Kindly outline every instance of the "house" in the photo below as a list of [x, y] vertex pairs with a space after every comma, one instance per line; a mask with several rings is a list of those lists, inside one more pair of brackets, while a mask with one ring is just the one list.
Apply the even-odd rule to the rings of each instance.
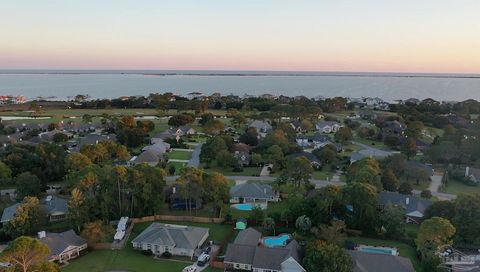
[[265, 247], [259, 244], [261, 239], [261, 233], [252, 228], [248, 228], [239, 232], [234, 242], [228, 245], [224, 260], [225, 267], [224, 271], [229, 272], [247, 271], [264, 272], [270, 271], [293, 272], [305, 272], [306, 270], [300, 265], [301, 259], [301, 249], [298, 243], [292, 239], [284, 247]]
[[73, 138], [73, 134], [68, 132], [55, 129], [54, 130], [46, 132], [41, 133], [39, 134], [39, 138], [44, 141], [50, 142], [53, 141], [55, 135], [59, 133], [66, 135], [68, 139], [69, 139]]
[[297, 158], [302, 157], [306, 158], [314, 169], [320, 169], [322, 165], [320, 161], [316, 156], [311, 153], [307, 152], [298, 152], [300, 153], [295, 153], [287, 156], [287, 159], [292, 160]]
[[[68, 210], [68, 200], [66, 199], [51, 195], [49, 195], [40, 201], [40, 205], [45, 211], [48, 218], [50, 222], [65, 220], [67, 216]], [[4, 209], [0, 222], [3, 224], [13, 219], [16, 213], [18, 208], [22, 203], [21, 202], [12, 205]]]
[[352, 153], [350, 158], [350, 162], [351, 164], [355, 163], [355, 162], [367, 157], [379, 159], [383, 159], [391, 155], [393, 153], [386, 151], [384, 151], [379, 149], [369, 148], [370, 149], [365, 149]]
[[389, 271], [402, 272], [416, 272], [409, 258], [392, 255], [375, 253], [365, 252], [353, 250], [348, 250], [348, 253], [351, 255], [353, 264], [352, 265], [352, 272], [365, 272], [369, 271], [385, 272]]
[[291, 122], [290, 121], [290, 126], [296, 131], [294, 132], [300, 133], [304, 132], [304, 128], [303, 130], [301, 123], [302, 124], [299, 120], [295, 120]]
[[300, 134], [296, 136], [296, 142], [299, 147], [306, 148], [310, 147], [313, 145], [312, 141], [312, 137], [306, 135]]
[[392, 121], [389, 121], [385, 122], [382, 128], [382, 136], [384, 140], [387, 136], [395, 136], [400, 137], [404, 136], [404, 132], [406, 128], [406, 126], [398, 121], [396, 120]]
[[234, 156], [238, 161], [239, 164], [243, 166], [247, 166], [250, 165], [251, 157], [250, 152], [251, 148], [250, 146], [243, 143], [237, 143], [232, 146], [232, 151]]
[[255, 120], [248, 125], [249, 128], [254, 127], [259, 135], [263, 137], [265, 137], [266, 133], [268, 133], [271, 129], [272, 131], [272, 126], [267, 122], [259, 120]]
[[175, 131], [174, 134], [179, 137], [191, 135], [193, 135], [197, 132], [191, 127], [187, 126], [182, 126], [174, 130]]
[[321, 134], [320, 132], [316, 132], [313, 136], [312, 141], [315, 147], [316, 148], [320, 148], [325, 146], [331, 143], [332, 141], [330, 136]]
[[470, 167], [467, 166], [465, 170], [465, 178], [466, 178], [475, 183], [478, 183], [480, 180], [480, 169], [476, 168]]
[[151, 251], [155, 255], [159, 256], [166, 252], [170, 253], [177, 256], [186, 256], [193, 258], [196, 249], [200, 249], [209, 236], [209, 228], [195, 227], [190, 226], [158, 223], [153, 223], [148, 227], [132, 241], [133, 248], [137, 250]]
[[174, 135], [173, 131], [169, 130], [166, 130], [166, 131], [155, 134], [150, 140], [151, 144], [155, 144], [159, 142], [164, 142], [166, 139], [171, 138], [177, 136], [175, 135]]
[[405, 195], [398, 193], [394, 192], [382, 191], [378, 195], [380, 208], [382, 209], [388, 204], [403, 207], [405, 210], [406, 222], [419, 224], [424, 216], [424, 213], [428, 206], [430, 206], [433, 202], [429, 200], [419, 198], [419, 197], [411, 195]]
[[322, 133], [335, 133], [342, 127], [344, 126], [339, 123], [334, 121], [324, 121], [316, 123], [316, 130]]
[[279, 193], [274, 190], [271, 185], [258, 183], [244, 183], [246, 184], [241, 184], [233, 186], [230, 190], [230, 203], [238, 203], [261, 202], [279, 202]]
[[162, 159], [163, 159], [160, 154], [159, 156], [154, 150], [145, 150], [147, 151], [143, 151], [140, 155], [132, 157], [128, 163], [129, 166], [134, 166], [140, 164], [145, 163], [151, 166], [157, 166]]
[[150, 150], [154, 152], [159, 156], [169, 151], [170, 149], [170, 144], [166, 143], [162, 141], [158, 141], [154, 144], [150, 145], [143, 148], [142, 151], [146, 151]]
[[72, 259], [79, 257], [81, 252], [87, 249], [87, 241], [81, 237], [76, 234], [73, 230], [69, 230], [61, 233], [49, 233], [44, 231], [38, 232], [38, 239], [43, 243], [49, 247], [50, 251], [49, 261], [55, 261], [61, 263], [65, 263]]

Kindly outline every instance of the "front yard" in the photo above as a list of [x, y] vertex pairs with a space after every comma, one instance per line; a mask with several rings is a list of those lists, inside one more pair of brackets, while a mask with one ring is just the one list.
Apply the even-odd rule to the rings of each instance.
[[470, 186], [463, 183], [457, 180], [450, 178], [448, 181], [448, 185], [445, 187], [444, 192], [446, 193], [458, 195], [461, 194], [471, 194], [480, 193], [480, 186]]
[[172, 151], [168, 153], [167, 154], [167, 155], [169, 159], [182, 160], [190, 160], [192, 156], [192, 152], [186, 151], [182, 151], [174, 150], [176, 151]]

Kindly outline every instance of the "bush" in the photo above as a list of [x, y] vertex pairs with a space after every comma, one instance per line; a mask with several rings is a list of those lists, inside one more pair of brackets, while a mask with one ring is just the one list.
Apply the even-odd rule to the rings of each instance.
[[233, 172], [243, 172], [244, 170], [242, 166], [243, 165], [238, 164], [233, 168]]
[[169, 258], [173, 257], [172, 256], [172, 253], [171, 253], [167, 251], [166, 251], [162, 253], [162, 257]]
[[154, 253], [150, 250], [142, 250], [142, 254], [148, 256], [152, 256], [153, 254]]

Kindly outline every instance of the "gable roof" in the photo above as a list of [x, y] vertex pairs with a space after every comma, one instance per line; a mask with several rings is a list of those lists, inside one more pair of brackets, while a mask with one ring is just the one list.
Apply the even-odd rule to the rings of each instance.
[[195, 249], [206, 234], [208, 234], [209, 230], [208, 228], [197, 227], [177, 225], [158, 223], [153, 223], [148, 227], [131, 242], [134, 243], [144, 243], [162, 245], [174, 246], [178, 248], [191, 249]]
[[301, 152], [297, 153], [291, 154], [286, 157], [289, 159], [295, 159], [300, 157], [304, 157], [312, 163], [316, 163], [320, 164], [320, 160], [314, 155], [312, 153], [306, 152]]
[[390, 204], [404, 207], [407, 215], [412, 213], [419, 212], [423, 215], [427, 207], [431, 205], [433, 202], [429, 200], [419, 198], [419, 197], [411, 195], [404, 195], [399, 193], [383, 191], [379, 193], [379, 204], [384, 205]]
[[75, 247], [81, 246], [87, 243], [86, 240], [79, 236], [72, 230], [70, 230], [60, 233], [46, 233], [46, 237], [40, 238], [40, 241], [48, 246], [51, 252], [51, 256], [58, 255], [65, 251], [68, 247], [73, 246], [77, 246]]
[[239, 244], [232, 243], [228, 245], [226, 253], [224, 258], [224, 262], [233, 263], [249, 264], [252, 265], [256, 250], [256, 246]]
[[8, 207], [6, 207], [3, 211], [0, 223], [4, 223], [10, 221], [14, 216], [18, 207], [19, 206], [23, 203], [16, 203]]
[[246, 183], [244, 184], [236, 185], [231, 188], [230, 189], [230, 196], [235, 197], [242, 197], [263, 198], [270, 198], [276, 196], [276, 194], [273, 189], [271, 185], [266, 184], [254, 183]]
[[352, 257], [353, 261], [352, 270], [354, 272], [390, 271], [401, 272], [414, 272], [415, 270], [411, 262], [408, 258], [397, 256], [384, 254], [364, 252], [358, 251], [353, 251], [349, 250], [348, 252]]
[[272, 129], [272, 126], [267, 122], [259, 120], [255, 120], [251, 122], [248, 127], [255, 127], [259, 133], [262, 130], [268, 130]]
[[262, 235], [261, 233], [253, 228], [250, 227], [246, 229], [239, 232], [235, 240], [234, 241], [235, 244], [243, 245], [247, 245], [254, 246], [258, 245], [260, 239]]
[[52, 195], [50, 195], [45, 198], [42, 202], [42, 203], [45, 207], [48, 213], [49, 214], [62, 213], [67, 213], [68, 211], [68, 200], [64, 198], [62, 198]]
[[137, 157], [133, 158], [133, 161], [136, 163], [153, 163], [155, 164], [159, 162], [160, 160], [160, 159], [156, 152], [152, 150], [148, 150], [144, 151], [139, 155]]
[[324, 128], [328, 126], [331, 127], [335, 125], [341, 126], [340, 123], [339, 123], [335, 121], [321, 121], [316, 124], [316, 128], [319, 129], [320, 129]]

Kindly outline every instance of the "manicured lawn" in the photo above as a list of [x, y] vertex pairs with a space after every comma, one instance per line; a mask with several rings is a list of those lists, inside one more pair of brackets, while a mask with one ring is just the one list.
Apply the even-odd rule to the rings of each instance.
[[312, 175], [313, 180], [314, 179], [323, 180], [331, 180], [333, 173], [328, 171], [314, 171]]
[[192, 152], [184, 151], [172, 151], [168, 153], [167, 154], [167, 155], [169, 159], [186, 160], [190, 160], [192, 156]]
[[166, 169], [167, 173], [169, 169], [172, 165], [174, 166], [176, 170], [174, 175], [179, 175], [182, 169], [186, 167], [187, 163], [179, 162], [168, 162], [167, 165]]
[[235, 172], [231, 170], [233, 169], [227, 168], [229, 169], [224, 169], [219, 167], [213, 166], [209, 167], [211, 168], [205, 169], [205, 172], [217, 172], [221, 173], [226, 176], [259, 176], [260, 173], [262, 168], [260, 167], [245, 167], [242, 172]]
[[420, 262], [417, 257], [415, 248], [407, 244], [397, 241], [391, 240], [373, 239], [375, 238], [357, 237], [349, 236], [346, 240], [352, 241], [358, 244], [361, 244], [375, 246], [379, 246], [394, 247], [398, 249], [400, 256], [404, 257], [409, 258], [417, 271], [422, 271], [420, 266]]
[[445, 189], [445, 193], [454, 194], [458, 195], [461, 194], [471, 194], [480, 193], [480, 186], [470, 186], [463, 183], [459, 181], [452, 179], [448, 179], [448, 184]]
[[[264, 211], [266, 216], [270, 213], [276, 212], [280, 214], [283, 210], [287, 209], [286, 202], [287, 201], [281, 201], [279, 202], [269, 202], [266, 210]], [[234, 220], [240, 218], [246, 218], [248, 219], [251, 213], [250, 211], [242, 211], [232, 208], [230, 208], [231, 215]]]

